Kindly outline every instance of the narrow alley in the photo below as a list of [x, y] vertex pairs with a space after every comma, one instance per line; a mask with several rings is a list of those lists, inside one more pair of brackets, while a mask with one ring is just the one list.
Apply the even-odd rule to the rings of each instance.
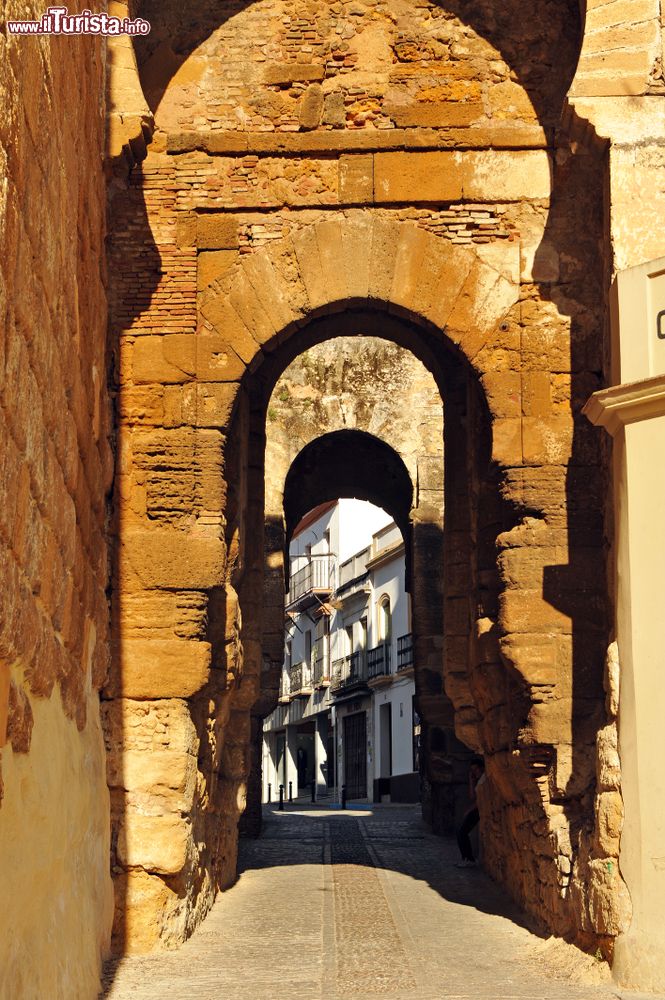
[[419, 817], [419, 806], [360, 806], [347, 810], [291, 806], [285, 813], [266, 808], [263, 834], [259, 840], [241, 842], [238, 883], [219, 898], [206, 921], [179, 951], [123, 959], [107, 970], [104, 997], [108, 1000], [288, 1000], [367, 1000], [378, 997], [394, 1000], [605, 1000], [627, 996], [603, 978], [605, 967], [560, 942], [542, 940], [529, 930], [521, 913], [480, 869], [456, 869], [457, 853], [454, 843], [431, 835]]

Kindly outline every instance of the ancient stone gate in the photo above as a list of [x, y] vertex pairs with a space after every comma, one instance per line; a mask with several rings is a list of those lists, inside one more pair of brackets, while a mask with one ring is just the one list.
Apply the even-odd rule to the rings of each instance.
[[[9, 226], [2, 233], [16, 293], [8, 324], [3, 403], [7, 491], [2, 530], [9, 612], [0, 621], [10, 750], [3, 754], [8, 839], [62, 803], [68, 839], [81, 847], [64, 929], [74, 927], [72, 953], [42, 945], [47, 979], [64, 983], [77, 966], [91, 983], [108, 934], [107, 805], [99, 731], [98, 690], [106, 742], [117, 946], [137, 950], [182, 942], [234, 876], [238, 817], [245, 806], [253, 721], [272, 706], [283, 580], [265, 545], [265, 419], [270, 393], [288, 364], [310, 346], [344, 335], [381, 337], [410, 351], [434, 376], [444, 408], [444, 489], [423, 482], [418, 504], [410, 512], [419, 703], [428, 728], [427, 764], [435, 798], [450, 702], [457, 736], [486, 755], [490, 780], [482, 807], [487, 866], [547, 926], [607, 955], [631, 918], [618, 862], [622, 821], [611, 578], [605, 578], [611, 509], [606, 441], [580, 414], [590, 394], [609, 378], [608, 291], [613, 271], [662, 254], [662, 24], [659, 0], [588, 0], [547, 0], [526, 13], [521, 0], [399, 0], [174, 2], [132, 4], [153, 26], [145, 39], [77, 49], [66, 74], [51, 41], [3, 64], [0, 82], [11, 112], [0, 136], [7, 157]], [[107, 108], [108, 282], [102, 266], [102, 86], [106, 62], [110, 84]], [[47, 760], [65, 776], [24, 794]], [[35, 145], [48, 120], [54, 139], [43, 164]], [[60, 870], [59, 848], [41, 844], [45, 865]], [[24, 97], [36, 79], [46, 80], [33, 105]], [[106, 283], [110, 308], [108, 342], [103, 324]], [[59, 178], [42, 198], [42, 172]], [[83, 135], [92, 151], [89, 161], [76, 155]], [[111, 619], [104, 595], [110, 565]]]
[[[498, 22], [465, 9], [368, 3], [296, 10], [287, 3], [257, 3], [201, 21], [199, 38], [184, 36], [168, 5], [152, 12], [156, 25], [139, 58], [143, 87], [156, 112], [157, 129], [147, 158], [112, 204], [113, 322], [117, 332], [121, 454], [116, 505], [120, 546], [117, 563], [118, 669], [106, 689], [108, 730], [156, 763], [154, 732], [166, 730], [165, 782], [148, 769], [126, 774], [120, 759], [115, 775], [119, 923], [132, 947], [181, 938], [234, 876], [235, 825], [245, 797], [252, 717], [268, 711], [274, 703], [284, 585], [280, 572], [265, 573], [263, 456], [267, 402], [280, 373], [307, 347], [339, 335], [377, 335], [410, 349], [434, 375], [445, 407], [445, 505], [425, 492], [410, 515], [419, 703], [429, 732], [428, 766], [436, 800], [436, 762], [444, 750], [445, 689], [454, 706], [456, 735], [487, 755], [490, 780], [484, 811], [488, 864], [528, 907], [552, 927], [609, 949], [624, 920], [617, 856], [620, 807], [615, 775], [596, 787], [596, 736], [605, 725], [603, 665], [609, 637], [603, 542], [603, 461], [597, 435], [578, 415], [602, 372], [602, 156], [553, 134], [578, 51], [575, 5], [553, 4], [532, 29], [528, 60], [516, 5]], [[391, 510], [392, 499], [377, 481], [374, 498]], [[145, 912], [148, 935], [132, 930]], [[546, 69], [556, 49], [558, 70]]]

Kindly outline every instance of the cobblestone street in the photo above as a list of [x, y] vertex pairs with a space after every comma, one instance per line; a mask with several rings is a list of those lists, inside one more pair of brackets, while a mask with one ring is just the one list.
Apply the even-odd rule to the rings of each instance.
[[420, 821], [417, 807], [373, 807], [342, 812], [330, 809], [302, 810], [293, 807], [291, 812], [267, 811], [262, 838], [241, 843], [239, 881], [219, 898], [209, 917], [180, 951], [126, 960], [108, 969], [104, 996], [110, 1000], [213, 1000], [239, 998], [250, 1000], [367, 1000], [381, 996], [389, 1000], [468, 1000], [607, 1000], [624, 995], [608, 982], [599, 984], [600, 966], [569, 948], [542, 941], [528, 930], [520, 913], [482, 871], [455, 868], [456, 850], [451, 842], [432, 836]]

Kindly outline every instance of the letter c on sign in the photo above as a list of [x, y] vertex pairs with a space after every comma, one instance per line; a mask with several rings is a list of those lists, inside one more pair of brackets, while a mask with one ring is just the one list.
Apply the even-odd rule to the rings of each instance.
[[660, 340], [665, 340], [665, 310], [661, 310], [657, 315], [657, 335]]

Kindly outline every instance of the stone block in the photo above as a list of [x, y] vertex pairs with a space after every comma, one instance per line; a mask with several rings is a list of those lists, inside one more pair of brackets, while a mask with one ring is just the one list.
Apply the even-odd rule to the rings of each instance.
[[385, 109], [387, 114], [391, 117], [397, 127], [403, 128], [422, 127], [437, 128], [458, 127], [468, 127], [484, 117], [484, 110], [481, 102], [471, 101], [434, 101], [432, 102], [419, 102], [401, 105], [386, 103]]
[[288, 63], [282, 64], [271, 64], [266, 66], [264, 77], [265, 83], [272, 86], [289, 86], [294, 83], [314, 81], [322, 81], [325, 76], [325, 68], [322, 64]]
[[457, 201], [462, 197], [463, 172], [461, 168], [460, 154], [445, 152], [388, 152], [374, 154], [374, 199], [377, 204], [401, 202], [411, 203], [424, 202]]
[[107, 758], [109, 765], [109, 787], [121, 787], [127, 791], [151, 796], [160, 801], [166, 800], [171, 808], [184, 812], [190, 811], [193, 806], [197, 769], [195, 755], [152, 749], [148, 751], [127, 750], [120, 757], [116, 754]]
[[511, 667], [531, 686], [556, 684], [558, 676], [558, 649], [556, 640], [548, 636], [513, 634], [502, 636], [500, 643], [500, 654], [507, 664]]
[[[230, 286], [237, 273], [236, 269], [224, 280], [224, 285], [221, 289], [217, 287], [209, 288], [200, 293], [198, 302], [199, 314], [197, 328], [199, 337], [218, 336], [225, 346], [222, 350], [226, 353], [226, 360], [223, 366], [218, 365], [220, 372], [225, 373], [228, 369], [229, 375], [224, 380], [235, 377], [238, 369], [238, 361], [245, 365], [254, 357], [258, 350], [258, 346], [253, 328], [249, 327], [230, 301]], [[206, 355], [201, 355], [203, 361]]]
[[372, 154], [361, 154], [351, 155], [347, 154], [339, 157], [339, 202], [343, 205], [365, 203], [372, 204], [374, 189], [374, 158]]
[[239, 244], [238, 227], [238, 222], [235, 217], [224, 213], [213, 213], [209, 214], [199, 214], [197, 221], [197, 246], [199, 250], [229, 250], [238, 249]]
[[511, 122], [518, 120], [529, 122], [535, 122], [538, 117], [526, 90], [519, 84], [510, 80], [493, 84], [489, 89], [488, 98], [493, 120], [505, 120]]
[[587, 890], [589, 914], [593, 928], [598, 934], [616, 936], [626, 931], [630, 924], [632, 913], [632, 906], [629, 892], [621, 876], [617, 859], [596, 859], [589, 863], [589, 880]]
[[126, 866], [134, 868], [139, 867], [148, 872], [169, 875], [178, 874], [184, 867], [187, 859], [191, 830], [188, 820], [177, 813], [157, 815], [147, 815], [127, 809], [120, 823], [117, 847], [119, 861]]
[[481, 380], [492, 416], [496, 418], [515, 420], [521, 416], [522, 404], [522, 377], [519, 371], [505, 371], [495, 372], [484, 373]]
[[301, 278], [307, 293], [310, 309], [316, 309], [329, 304], [329, 283], [330, 277], [327, 271], [323, 269], [320, 257], [318, 243], [314, 229], [310, 226], [298, 233], [293, 239], [293, 244], [298, 263]]
[[371, 225], [365, 217], [362, 211], [351, 213], [342, 230], [342, 263], [347, 291], [350, 298], [364, 299], [368, 296], [370, 256], [371, 251], [373, 230]]
[[369, 297], [385, 303], [389, 301], [395, 264], [395, 248], [399, 238], [399, 229], [393, 222], [381, 217], [374, 218], [369, 273]]
[[300, 127], [304, 130], [310, 130], [315, 129], [320, 125], [323, 114], [324, 104], [324, 96], [322, 86], [318, 83], [312, 83], [306, 90], [303, 96], [300, 107], [299, 114]]
[[513, 418], [494, 419], [492, 426], [492, 459], [504, 468], [521, 465], [523, 460], [522, 451], [522, 436], [521, 419]]
[[[243, 269], [264, 311], [270, 319], [273, 329], [279, 334], [303, 315], [306, 299], [304, 289], [301, 284], [296, 285], [291, 282], [285, 282], [284, 277], [280, 272], [278, 262], [270, 258], [267, 253], [252, 254], [242, 262]], [[269, 351], [272, 346], [264, 342], [260, 345]], [[275, 343], [279, 342], [279, 336], [275, 336]]]
[[145, 589], [155, 588], [205, 590], [223, 584], [225, 572], [225, 543], [219, 538], [198, 536], [173, 529], [164, 529], [148, 530], [130, 529], [126, 531], [121, 543], [121, 562], [125, 564], [125, 572], [131, 569]]
[[188, 213], [180, 213], [176, 223], [176, 246], [183, 248], [188, 248], [197, 246], [197, 215], [193, 212]]
[[522, 424], [522, 436], [524, 461], [531, 465], [565, 465], [570, 457], [571, 452], [574, 426], [572, 416], [568, 415], [541, 417], [524, 417]]
[[618, 857], [624, 818], [623, 800], [618, 790], [601, 791], [597, 796], [595, 804], [595, 828], [596, 848], [598, 853], [603, 856], [613, 856]]
[[205, 382], [198, 382], [197, 384], [185, 387], [182, 397], [181, 411], [183, 422], [198, 427], [225, 429], [229, 427], [238, 391], [238, 382], [223, 383]]
[[414, 304], [424, 317], [442, 330], [446, 328], [449, 318], [476, 261], [475, 255], [465, 248], [452, 245], [446, 241], [431, 238], [424, 262], [422, 278], [415, 293]]
[[[278, 331], [272, 319], [272, 310], [266, 308], [263, 303], [264, 296], [258, 293], [244, 267], [235, 270], [233, 274], [228, 293], [228, 301], [242, 321], [254, 340], [261, 345], [273, 339]], [[237, 353], [249, 364], [254, 358], [257, 352], [257, 348], [250, 343], [246, 351], [234, 338], [232, 343]]]
[[325, 125], [331, 125], [335, 128], [343, 128], [346, 122], [346, 111], [343, 93], [336, 91], [325, 96], [324, 101], [324, 108], [322, 122]]
[[402, 226], [400, 230], [400, 240], [394, 248], [395, 257], [393, 275], [389, 296], [390, 304], [410, 308], [420, 287], [424, 263], [431, 248], [431, 236], [423, 230], [415, 226]]
[[121, 641], [116, 667], [106, 690], [107, 696], [134, 699], [175, 698], [188, 698], [198, 691], [208, 680], [211, 662], [211, 648], [209, 643], [186, 640], [144, 639], [125, 639]]
[[460, 154], [463, 173], [463, 197], [472, 201], [498, 201], [549, 200], [552, 188], [551, 165], [548, 153], [542, 149], [522, 151], [480, 151]]
[[235, 250], [223, 249], [223, 250], [201, 251], [197, 257], [197, 288], [200, 293], [210, 284], [228, 271], [238, 260], [239, 252]]
[[506, 633], [537, 633], [543, 631], [560, 632], [568, 635], [572, 630], [572, 620], [570, 616], [559, 610], [543, 599], [541, 590], [514, 589], [505, 591], [501, 596], [499, 620], [502, 630]]
[[[128, 871], [114, 877], [116, 908], [113, 932], [113, 946], [115, 954], [144, 954], [163, 946], [171, 939], [173, 943], [182, 941], [183, 903], [177, 890], [170, 887], [160, 876], [139, 869]], [[155, 919], [155, 914], [162, 915], [159, 921]], [[173, 934], [173, 922], [178, 926]]]
[[135, 341], [131, 354], [132, 374], [134, 382], [138, 384], [149, 383], [181, 383], [191, 380], [195, 371], [196, 342], [193, 335], [173, 335], [171, 336], [142, 336]]
[[317, 224], [315, 231], [322, 271], [327, 277], [328, 288], [327, 292], [328, 302], [333, 303], [344, 302], [348, 296], [346, 282], [346, 271], [339, 265], [343, 257], [342, 232], [342, 226], [337, 222], [325, 221]]
[[[228, 324], [222, 324], [225, 333], [216, 334], [197, 334], [196, 339], [196, 359], [195, 366], [197, 379], [203, 382], [211, 382], [230, 383], [239, 381], [245, 373], [246, 363], [238, 355], [232, 345], [233, 331], [229, 329]], [[252, 340], [254, 353], [258, 352], [258, 345]]]

